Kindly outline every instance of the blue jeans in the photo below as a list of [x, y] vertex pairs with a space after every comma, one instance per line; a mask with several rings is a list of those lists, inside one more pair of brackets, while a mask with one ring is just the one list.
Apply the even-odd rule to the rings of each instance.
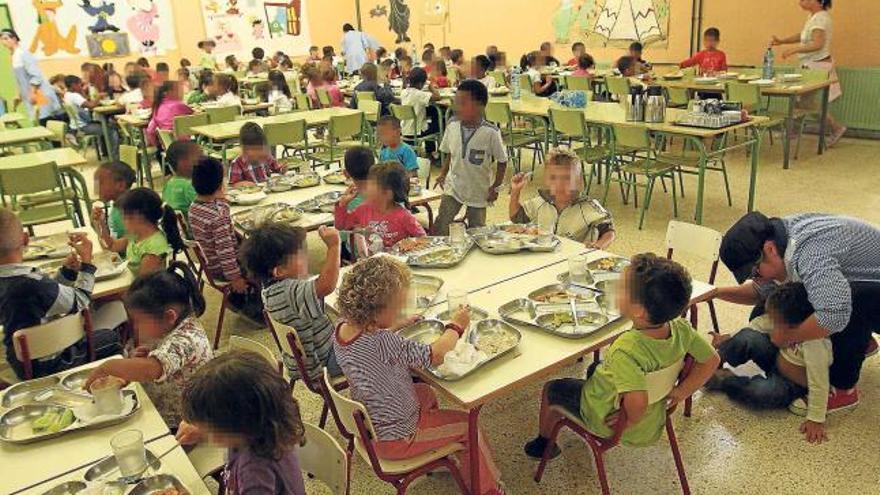
[[776, 365], [779, 350], [771, 341], [768, 335], [746, 327], [721, 345], [718, 350], [721, 360], [733, 366], [739, 366], [751, 360], [762, 369], [766, 376], [742, 377], [738, 376], [728, 377], [721, 381], [721, 389], [733, 400], [756, 409], [770, 409], [787, 407], [792, 401], [807, 395], [807, 389], [793, 382], [779, 373]]

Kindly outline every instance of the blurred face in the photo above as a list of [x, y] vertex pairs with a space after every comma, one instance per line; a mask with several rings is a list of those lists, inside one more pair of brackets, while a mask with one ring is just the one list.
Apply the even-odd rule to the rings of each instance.
[[456, 114], [460, 120], [467, 122], [474, 122], [479, 120], [482, 115], [482, 108], [474, 98], [467, 91], [458, 91], [455, 96], [455, 108]]
[[787, 278], [787, 272], [784, 260], [780, 254], [775, 243], [771, 241], [766, 241], [763, 248], [761, 257], [756, 264], [753, 270], [753, 279], [756, 281], [771, 281], [784, 282]]
[[710, 50], [716, 50], [719, 44], [719, 40], [712, 36], [704, 36], [703, 41], [704, 46]]
[[616, 295], [618, 307], [622, 317], [629, 319], [638, 327], [643, 326], [649, 323], [646, 311], [642, 305], [634, 301], [631, 295], [631, 291], [633, 277], [631, 268], [627, 268], [623, 273], [619, 281]]
[[376, 315], [374, 325], [381, 329], [391, 328], [396, 324], [399, 319], [400, 315], [406, 304], [409, 290], [409, 287], [401, 287], [389, 300], [387, 306]]
[[247, 441], [246, 437], [240, 434], [225, 432], [218, 429], [214, 428], [208, 423], [196, 422], [194, 424], [205, 436], [211, 445], [219, 448], [232, 449], [246, 445]]
[[75, 83], [71, 86], [70, 91], [77, 93], [82, 93], [83, 91], [83, 84], [81, 81]]
[[584, 54], [585, 50], [585, 48], [581, 46], [576, 46], [573, 50], [573, 54], [576, 58], [579, 57]]
[[180, 161], [177, 166], [177, 173], [184, 177], [191, 177], [193, 168], [200, 158], [201, 157], [201, 153], [200, 149], [196, 149], [194, 148], [184, 157]]
[[293, 254], [287, 257], [282, 264], [275, 268], [272, 275], [276, 278], [293, 278], [298, 279], [308, 277], [308, 256], [304, 253], [307, 253], [307, 245], [304, 245], [302, 252]]
[[116, 89], [121, 89], [122, 87], [122, 78], [118, 74], [114, 74], [109, 77], [108, 82], [110, 87]]
[[178, 310], [172, 308], [168, 308], [159, 316], [151, 314], [139, 309], [128, 309], [128, 315], [134, 327], [143, 340], [152, 341], [160, 339], [166, 334], [174, 328], [179, 316]]
[[631, 57], [634, 57], [638, 59], [641, 59], [642, 55], [642, 50], [630, 49], [629, 52]]
[[17, 47], [18, 43], [13, 37], [7, 34], [2, 34], [4, 35], [0, 35], [0, 43], [8, 49], [12, 50]]
[[269, 149], [265, 146], [244, 146], [242, 149], [244, 155], [249, 162], [254, 163], [263, 162], [267, 160], [269, 155]]
[[568, 199], [573, 196], [579, 191], [582, 184], [580, 177], [580, 172], [578, 168], [564, 164], [560, 164], [550, 163], [550, 166], [546, 167], [545, 178], [545, 185], [553, 197], [559, 199]]
[[381, 143], [386, 146], [395, 146], [399, 144], [401, 140], [401, 131], [390, 124], [383, 124], [378, 127], [378, 136]]
[[802, 9], [807, 11], [811, 11], [821, 10], [822, 8], [821, 2], [818, 0], [799, 0], [799, 4]]
[[375, 206], [382, 206], [387, 205], [393, 201], [393, 192], [383, 186], [373, 179], [368, 179], [365, 192], [365, 200]]
[[142, 238], [145, 237], [156, 230], [156, 226], [148, 221], [148, 220], [141, 215], [136, 213], [134, 214], [123, 214], [123, 223], [127, 232], [131, 233], [138, 238]]
[[411, 72], [412, 66], [411, 62], [407, 61], [403, 61], [402, 63], [401, 61], [401, 69], [404, 74]]
[[100, 168], [95, 173], [94, 177], [95, 183], [95, 188], [101, 201], [105, 202], [114, 201], [126, 191], [125, 183], [120, 181], [115, 181], [110, 171]]

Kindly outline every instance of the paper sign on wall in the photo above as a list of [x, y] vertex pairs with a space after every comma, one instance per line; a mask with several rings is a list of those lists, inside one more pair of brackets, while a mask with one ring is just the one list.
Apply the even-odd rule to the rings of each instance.
[[207, 37], [216, 43], [216, 53], [221, 54], [233, 53], [243, 54], [258, 46], [269, 52], [280, 50], [290, 55], [307, 54], [311, 43], [307, 19], [307, 0], [201, 0]]

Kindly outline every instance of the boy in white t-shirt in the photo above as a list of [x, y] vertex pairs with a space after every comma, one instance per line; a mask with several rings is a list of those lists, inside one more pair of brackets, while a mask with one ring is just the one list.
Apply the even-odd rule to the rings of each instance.
[[831, 339], [826, 338], [802, 342], [782, 349], [776, 348], [768, 335], [773, 332], [785, 332], [801, 323], [814, 313], [804, 285], [798, 282], [782, 284], [769, 296], [765, 304], [767, 313], [752, 320], [748, 328], [744, 328], [731, 337], [722, 335], [714, 337], [713, 342], [722, 360], [732, 366], [739, 366], [751, 360], [761, 368], [764, 374], [750, 377], [736, 375], [730, 370], [720, 369], [706, 385], [707, 389], [723, 391], [733, 400], [756, 409], [769, 409], [786, 407], [795, 414], [806, 417], [800, 428], [807, 441], [815, 444], [826, 440], [825, 423], [830, 386], [829, 371], [833, 358]]
[[[64, 81], [67, 90], [63, 99], [64, 104], [72, 109], [73, 118], [69, 123], [70, 128], [83, 134], [97, 136], [103, 143], [103, 130], [100, 123], [92, 119], [91, 110], [100, 104], [96, 101], [87, 99], [84, 95], [83, 81], [77, 75], [67, 75]], [[118, 147], [118, 134], [114, 126], [109, 123], [108, 135], [110, 142], [105, 144], [108, 155], [116, 156]]]
[[[400, 97], [401, 104], [405, 106], [413, 106], [418, 122], [418, 130], [414, 120], [405, 120], [401, 122], [402, 131], [406, 141], [412, 144], [412, 138], [416, 136], [424, 136], [439, 132], [440, 127], [440, 115], [436, 108], [430, 105], [440, 99], [439, 93], [427, 83], [427, 74], [425, 70], [417, 67], [410, 70], [408, 78], [409, 85], [402, 91]], [[436, 144], [430, 141], [425, 143], [426, 152], [430, 155], [436, 151]]]
[[464, 205], [467, 209], [467, 220], [470, 228], [485, 226], [487, 206], [498, 198], [498, 187], [504, 179], [508, 160], [507, 152], [500, 130], [482, 117], [488, 101], [488, 92], [485, 86], [477, 80], [469, 79], [459, 85], [455, 98], [455, 118], [448, 123], [440, 149], [446, 156], [442, 169], [435, 183], [445, 190], [434, 226], [435, 235], [448, 235], [450, 225]]

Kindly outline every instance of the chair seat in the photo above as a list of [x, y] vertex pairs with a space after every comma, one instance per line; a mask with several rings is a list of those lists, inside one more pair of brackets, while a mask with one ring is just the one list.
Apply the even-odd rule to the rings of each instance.
[[621, 172], [639, 175], [658, 175], [675, 170], [675, 165], [649, 160], [640, 159], [626, 164], [620, 167]]
[[16, 214], [19, 218], [23, 226], [30, 226], [65, 220], [69, 220], [68, 210], [67, 206], [62, 204], [54, 205], [40, 206], [22, 210], [17, 210]]
[[195, 446], [187, 455], [200, 478], [204, 478], [217, 472], [223, 469], [226, 463], [226, 457], [227, 449], [214, 447], [206, 443], [202, 443]]
[[579, 148], [575, 148], [574, 151], [583, 161], [590, 162], [594, 162], [602, 160], [606, 158], [610, 155], [610, 148], [604, 145], [598, 145], [596, 146], [583, 146]]
[[[60, 191], [54, 191], [48, 192], [39, 193], [18, 197], [18, 204], [24, 208], [30, 208], [36, 206], [59, 202], [63, 199]], [[72, 196], [72, 192], [68, 192], [67, 196], [69, 200]]]
[[[241, 149], [238, 145], [234, 147], [228, 148], [226, 150], [226, 159], [232, 160], [238, 157], [241, 153]], [[222, 160], [223, 156], [222, 149], [213, 150], [207, 149], [203, 151], [205, 151], [207, 155], [213, 158]]]
[[[380, 465], [383, 471], [389, 474], [405, 474], [434, 461], [442, 459], [457, 452], [464, 450], [464, 445], [457, 443], [453, 443], [427, 452], [418, 456], [403, 460], [391, 460], [379, 458]], [[358, 452], [366, 462], [369, 462], [369, 457], [359, 437], [356, 440], [356, 448]]]
[[579, 414], [575, 414], [563, 407], [558, 405], [551, 405], [550, 409], [561, 416], [565, 417], [567, 419], [585, 430], [589, 430]]
[[533, 144], [542, 143], [544, 139], [542, 136], [514, 132], [513, 134], [506, 133], [502, 135], [505, 146], [517, 147], [521, 147]]

